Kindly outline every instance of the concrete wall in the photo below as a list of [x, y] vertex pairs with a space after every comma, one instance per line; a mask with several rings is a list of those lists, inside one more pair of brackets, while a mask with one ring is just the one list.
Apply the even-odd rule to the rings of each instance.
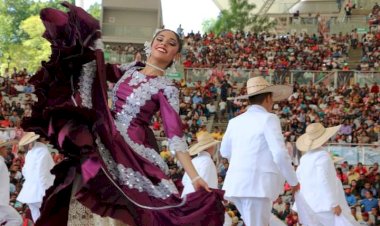
[[102, 24], [103, 42], [122, 43], [143, 43], [146, 41], [150, 41], [156, 29], [162, 27], [162, 19], [161, 0], [146, 0], [142, 1], [134, 0], [103, 0], [102, 5], [103, 9]]

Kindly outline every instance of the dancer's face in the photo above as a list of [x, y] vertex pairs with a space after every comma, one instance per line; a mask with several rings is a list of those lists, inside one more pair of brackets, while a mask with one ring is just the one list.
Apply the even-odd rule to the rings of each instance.
[[152, 48], [151, 57], [153, 57], [157, 59], [157, 60], [164, 61], [168, 64], [173, 61], [174, 57], [175, 58], [179, 51], [179, 41], [176, 36], [173, 32], [168, 30], [164, 30], [157, 34], [152, 43]]

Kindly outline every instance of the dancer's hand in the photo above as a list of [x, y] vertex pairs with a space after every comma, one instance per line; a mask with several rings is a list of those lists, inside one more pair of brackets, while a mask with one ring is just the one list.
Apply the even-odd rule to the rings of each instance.
[[338, 216], [341, 214], [342, 210], [340, 206], [338, 205], [332, 209], [334, 214]]
[[198, 179], [193, 182], [193, 186], [196, 191], [202, 188], [209, 192], [211, 192], [210, 188], [209, 188], [207, 183], [201, 178]]
[[297, 185], [293, 186], [291, 186], [291, 191], [293, 195], [298, 191], [300, 190], [300, 184], [298, 183]]

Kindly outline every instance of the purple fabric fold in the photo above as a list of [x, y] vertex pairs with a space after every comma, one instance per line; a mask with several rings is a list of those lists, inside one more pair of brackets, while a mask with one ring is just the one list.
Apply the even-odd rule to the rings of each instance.
[[[105, 146], [106, 150], [116, 164], [132, 169], [148, 179], [155, 185], [163, 179], [169, 180], [168, 176], [157, 166], [134, 151], [131, 146], [127, 144], [115, 125], [114, 113], [109, 110], [107, 95], [107, 78], [116, 81], [122, 74], [116, 65], [106, 65], [104, 61], [103, 52], [89, 48], [95, 39], [99, 38], [99, 23], [82, 9], [66, 3], [62, 4], [70, 10], [66, 13], [52, 9], [41, 10], [41, 17], [47, 30], [43, 36], [52, 43], [52, 55], [50, 61], [42, 63], [42, 68], [31, 80], [36, 89], [36, 94], [39, 98], [33, 109], [32, 117], [24, 121], [22, 125], [24, 129], [28, 131], [33, 130], [48, 135], [51, 143], [65, 155], [65, 160], [56, 166], [51, 172], [57, 176], [54, 184], [47, 192], [41, 210], [41, 216], [35, 226], [60, 225], [67, 225], [68, 212], [73, 183], [77, 174], [81, 174], [82, 180], [75, 195], [76, 199], [93, 212], [102, 216], [108, 216], [122, 221], [131, 225], [148, 225], [152, 226], [167, 225], [218, 226], [223, 225], [224, 215], [223, 192], [219, 190], [214, 190], [210, 194], [202, 190], [189, 195], [186, 204], [180, 207], [163, 210], [151, 210], [139, 207], [130, 200], [132, 199], [142, 205], [157, 207], [180, 204], [182, 200], [179, 195], [173, 194], [165, 199], [153, 197], [146, 192], [141, 192], [136, 189], [128, 187], [113, 177], [95, 141], [97, 138]], [[143, 112], [137, 115], [134, 124], [141, 135], [134, 137], [137, 143], [141, 141], [146, 146], [157, 150], [157, 144], [146, 122], [159, 108], [160, 103], [165, 102], [161, 92], [161, 99], [157, 96], [152, 96]], [[89, 109], [82, 106], [78, 93], [80, 72], [83, 64], [96, 60], [96, 76], [93, 82], [91, 95], [93, 108]], [[80, 106], [75, 106], [72, 100], [72, 96], [76, 99]], [[167, 115], [173, 115], [175, 111], [166, 109]]]

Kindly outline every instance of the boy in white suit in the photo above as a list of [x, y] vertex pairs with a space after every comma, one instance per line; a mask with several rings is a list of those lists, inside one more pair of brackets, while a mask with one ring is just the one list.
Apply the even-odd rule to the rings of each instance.
[[28, 204], [34, 223], [39, 218], [40, 214], [40, 209], [43, 199], [45, 192], [53, 183], [55, 177], [49, 172], [54, 166], [54, 162], [50, 153], [46, 145], [42, 143], [36, 141], [40, 136], [32, 132], [28, 132], [21, 138], [19, 142], [19, 146], [27, 145], [28, 151], [25, 158], [25, 163], [22, 169], [22, 173], [25, 179], [23, 186], [17, 198], [18, 201]]
[[12, 207], [9, 205], [10, 197], [10, 185], [9, 172], [4, 160], [4, 159], [7, 155], [7, 146], [11, 144], [12, 143], [8, 142], [0, 141], [0, 225], [11, 226], [21, 226], [22, 224], [22, 218], [20, 214]]
[[[206, 131], [201, 134], [198, 138], [198, 142], [189, 148], [189, 153], [191, 156], [198, 155], [191, 160], [200, 177], [207, 182], [208, 186], [211, 188], [217, 189], [218, 182], [217, 175], [217, 170], [215, 165], [213, 161], [213, 157], [216, 151], [216, 146], [221, 142], [214, 139], [211, 134]], [[186, 195], [195, 191], [191, 180], [187, 174], [185, 173], [183, 177], [182, 181], [184, 188], [182, 194], [182, 198]]]
[[226, 192], [225, 199], [232, 201], [240, 212], [244, 221], [247, 226], [268, 226], [270, 222], [272, 203], [283, 191], [283, 187], [285, 180], [292, 186], [292, 192], [298, 191], [299, 187], [298, 181], [285, 145], [281, 129], [279, 118], [274, 114], [270, 113], [274, 102], [288, 98], [292, 92], [292, 87], [284, 85], [270, 85], [262, 76], [252, 78], [247, 81], [247, 95], [238, 97], [238, 99], [248, 98], [251, 105], [246, 112], [230, 120], [221, 145], [221, 155], [229, 160], [229, 168], [224, 183], [223, 188]]
[[[329, 153], [322, 147], [340, 128], [340, 126], [325, 128], [321, 123], [312, 123], [306, 129], [306, 133], [298, 138], [296, 145], [299, 150], [304, 153], [300, 160], [300, 164], [297, 169], [297, 177], [302, 185], [300, 191], [300, 192], [306, 203], [310, 208], [311, 214], [315, 216], [314, 221], [318, 222], [318, 226], [336, 226], [336, 217], [343, 218], [345, 221], [344, 226], [359, 225], [352, 216], [348, 205], [345, 199], [343, 188], [339, 179], [337, 178], [333, 160]], [[302, 208], [298, 203], [296, 198], [297, 209]], [[305, 225], [308, 226], [315, 226], [313, 225]]]

